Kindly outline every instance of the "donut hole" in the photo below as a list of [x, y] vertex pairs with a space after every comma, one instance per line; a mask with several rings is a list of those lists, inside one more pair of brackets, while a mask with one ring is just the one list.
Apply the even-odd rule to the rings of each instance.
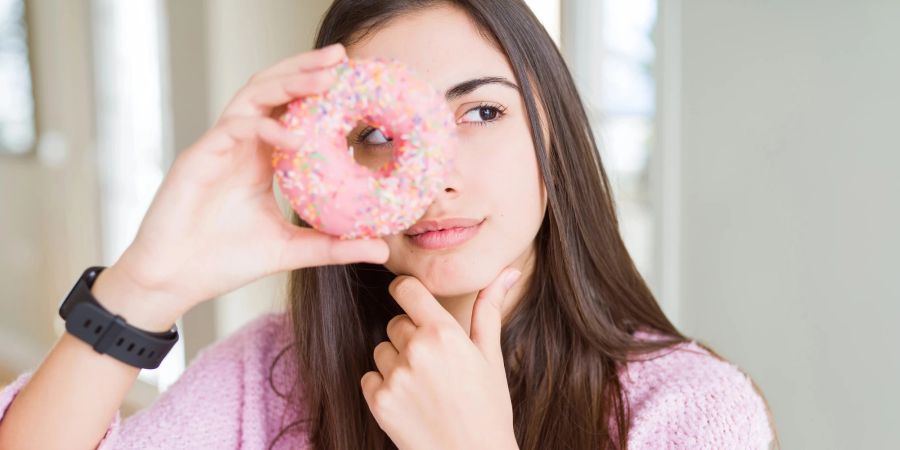
[[376, 122], [371, 121], [358, 121], [356, 125], [346, 137], [348, 150], [356, 164], [368, 169], [377, 175], [386, 176], [393, 170], [395, 157], [399, 142], [395, 141], [391, 134]]

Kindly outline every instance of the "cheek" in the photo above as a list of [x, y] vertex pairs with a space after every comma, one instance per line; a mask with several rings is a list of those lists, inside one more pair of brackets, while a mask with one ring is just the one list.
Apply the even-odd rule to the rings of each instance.
[[492, 143], [493, 152], [487, 160], [482, 162], [478, 169], [480, 173], [479, 179], [481, 195], [491, 200], [492, 213], [498, 216], [498, 221], [511, 236], [529, 235], [533, 238], [532, 229], [535, 223], [539, 224], [543, 216], [545, 195], [537, 161], [527, 128], [522, 124], [522, 129], [497, 137], [497, 142]]
[[397, 274], [408, 274], [419, 278], [435, 296], [451, 296], [474, 292], [487, 286], [504, 268], [513, 263], [532, 248], [534, 238], [542, 220], [544, 211], [542, 185], [532, 144], [527, 129], [499, 130], [495, 133], [484, 133], [468, 141], [465, 157], [461, 158], [459, 168], [463, 182], [457, 204], [452, 206], [455, 212], [487, 214], [490, 219], [476, 237], [458, 250], [441, 254], [431, 253], [414, 247], [401, 235], [390, 236], [385, 239], [392, 251], [385, 267]]

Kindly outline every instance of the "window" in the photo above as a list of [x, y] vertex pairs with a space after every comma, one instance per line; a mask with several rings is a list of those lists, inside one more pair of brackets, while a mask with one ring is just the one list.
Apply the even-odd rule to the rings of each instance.
[[[100, 168], [101, 219], [104, 264], [111, 264], [131, 243], [148, 208], [164, 176], [166, 162], [172, 151], [168, 141], [167, 102], [164, 93], [166, 76], [162, 61], [166, 60], [163, 42], [163, 18], [162, 3], [154, 0], [132, 0], [125, 2], [114, 0], [93, 0], [91, 4], [97, 113], [97, 157]], [[182, 337], [157, 369], [141, 371], [139, 378], [163, 391], [180, 376], [185, 367], [184, 342]], [[180, 319], [177, 324], [183, 335]]]
[[0, 100], [0, 154], [25, 154], [33, 148], [35, 139], [35, 113], [29, 52], [26, 14], [24, 0], [0, 0]]
[[653, 145], [656, 97], [653, 70], [656, 54], [653, 36], [657, 13], [655, 0], [570, 0], [563, 3], [561, 33], [562, 48], [588, 113], [600, 150], [602, 160], [610, 180], [615, 198], [623, 239], [638, 268], [645, 277], [652, 280], [654, 276], [654, 215], [651, 205], [648, 163]]

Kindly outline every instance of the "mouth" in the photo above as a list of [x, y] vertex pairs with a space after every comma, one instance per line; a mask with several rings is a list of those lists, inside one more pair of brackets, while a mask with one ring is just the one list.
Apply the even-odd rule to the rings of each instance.
[[460, 245], [476, 235], [485, 219], [452, 218], [440, 220], [418, 222], [404, 234], [414, 245], [423, 249], [434, 250], [445, 249]]

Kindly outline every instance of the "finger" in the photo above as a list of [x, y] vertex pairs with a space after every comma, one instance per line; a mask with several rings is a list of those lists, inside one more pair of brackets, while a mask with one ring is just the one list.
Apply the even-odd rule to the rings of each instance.
[[470, 338], [488, 359], [502, 365], [503, 361], [501, 346], [501, 326], [503, 306], [507, 292], [517, 280], [521, 274], [517, 269], [507, 269], [502, 272], [489, 286], [479, 292], [473, 308], [470, 330]]
[[297, 147], [303, 140], [296, 134], [287, 129], [276, 120], [268, 117], [234, 117], [223, 121], [208, 132], [199, 142], [198, 147], [200, 152], [223, 153], [231, 152], [238, 144], [250, 141], [263, 141], [275, 146], [286, 148]]
[[384, 381], [383, 377], [377, 371], [368, 371], [361, 378], [360, 382], [364, 397], [371, 411], [374, 410], [374, 396], [377, 391], [382, 385]]
[[452, 324], [459, 325], [449, 312], [445, 309], [439, 303], [419, 280], [410, 276], [402, 275], [395, 278], [389, 286], [389, 291], [398, 304], [411, 319], [415, 325], [420, 327], [429, 325]]
[[310, 51], [304, 52], [284, 59], [272, 66], [254, 75], [254, 79], [262, 79], [304, 71], [310, 71], [330, 67], [340, 62], [346, 58], [346, 51], [343, 45], [339, 43], [336, 43], [331, 45]]
[[417, 327], [406, 314], [402, 314], [393, 317], [387, 324], [386, 329], [388, 337], [395, 348], [400, 352], [405, 351], [407, 345]]
[[379, 264], [385, 263], [389, 256], [389, 249], [386, 242], [382, 239], [363, 239], [344, 240], [310, 228], [300, 227], [284, 222], [286, 237], [281, 249], [278, 265], [278, 271], [284, 271], [307, 267], [364, 262]]
[[389, 378], [399, 362], [399, 353], [397, 348], [389, 341], [382, 341], [377, 345], [373, 351], [373, 357], [379, 372], [382, 376], [385, 379]]
[[311, 72], [300, 72], [271, 78], [250, 83], [240, 90], [226, 107], [222, 114], [222, 118], [237, 116], [269, 116], [273, 108], [289, 102], [294, 99], [323, 92], [333, 84], [336, 78], [335, 72], [331, 70], [320, 70]]

